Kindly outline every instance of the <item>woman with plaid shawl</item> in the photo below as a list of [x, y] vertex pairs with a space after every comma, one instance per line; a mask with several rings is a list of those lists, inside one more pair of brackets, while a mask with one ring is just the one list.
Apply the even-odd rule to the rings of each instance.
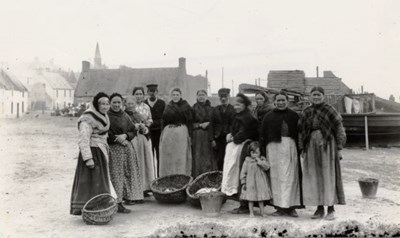
[[345, 204], [345, 200], [340, 166], [341, 152], [346, 140], [346, 135], [343, 127], [341, 115], [330, 105], [324, 102], [324, 89], [320, 87], [313, 87], [311, 91], [311, 99], [312, 105], [304, 109], [300, 117], [299, 124], [299, 148], [302, 152], [301, 160], [302, 170], [303, 200], [305, 206], [319, 206], [312, 217], [314, 219], [323, 218], [325, 214], [324, 206], [328, 206], [328, 213], [325, 218], [329, 220], [335, 219], [334, 210], [334, 204]]

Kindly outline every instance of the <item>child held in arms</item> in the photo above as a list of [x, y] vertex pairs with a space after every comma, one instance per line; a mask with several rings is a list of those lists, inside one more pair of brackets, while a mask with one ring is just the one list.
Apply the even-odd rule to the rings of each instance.
[[246, 157], [245, 161], [244, 161], [240, 176], [240, 180], [242, 188], [240, 199], [248, 201], [250, 213], [250, 217], [254, 217], [253, 206], [254, 208], [254, 202], [258, 202], [259, 204], [261, 216], [266, 216], [264, 213], [264, 201], [272, 199], [271, 193], [266, 172], [270, 167], [269, 163], [266, 158], [262, 156], [260, 158], [260, 146], [258, 142], [252, 142], [249, 147], [250, 157]]

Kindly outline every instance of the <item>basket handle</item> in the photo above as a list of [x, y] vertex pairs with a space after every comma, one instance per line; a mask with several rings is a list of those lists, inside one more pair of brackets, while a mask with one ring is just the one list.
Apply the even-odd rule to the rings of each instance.
[[85, 210], [86, 207], [90, 202], [98, 197], [105, 195], [107, 195], [114, 199], [115, 201], [115, 198], [110, 195], [112, 194], [106, 193], [102, 193], [104, 194], [99, 194], [95, 196], [87, 201], [82, 209], [83, 210]]

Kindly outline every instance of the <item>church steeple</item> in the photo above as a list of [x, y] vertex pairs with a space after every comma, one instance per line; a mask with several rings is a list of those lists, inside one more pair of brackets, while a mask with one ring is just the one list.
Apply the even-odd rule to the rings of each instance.
[[100, 51], [98, 42], [97, 41], [95, 54], [94, 61], [94, 68], [96, 69], [98, 69], [102, 68], [102, 63]]

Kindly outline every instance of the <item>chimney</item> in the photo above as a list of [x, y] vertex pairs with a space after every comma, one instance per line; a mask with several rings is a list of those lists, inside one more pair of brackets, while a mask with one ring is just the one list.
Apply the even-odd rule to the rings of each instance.
[[317, 65], [316, 70], [316, 77], [319, 78], [319, 67]]
[[90, 62], [86, 61], [82, 61], [82, 72], [88, 72], [90, 68]]
[[184, 57], [180, 57], [182, 58], [179, 58], [179, 69], [182, 73], [186, 74], [186, 59]]

